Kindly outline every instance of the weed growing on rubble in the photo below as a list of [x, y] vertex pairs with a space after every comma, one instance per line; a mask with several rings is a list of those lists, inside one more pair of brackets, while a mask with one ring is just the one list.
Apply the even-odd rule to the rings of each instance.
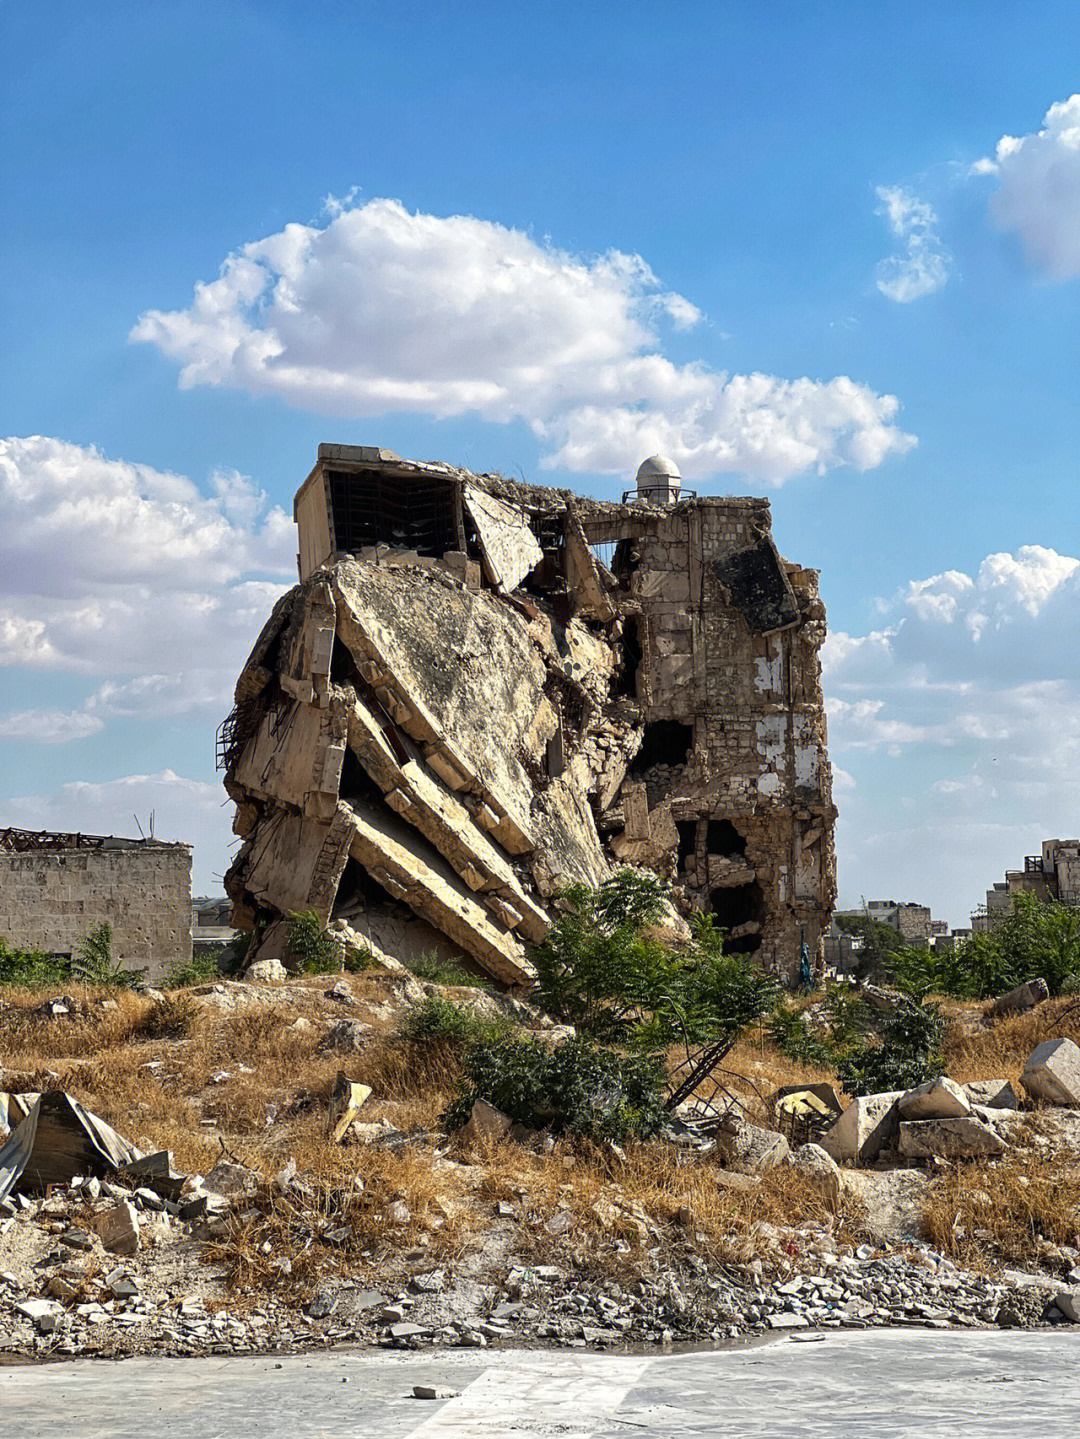
[[836, 1066], [838, 1076], [845, 1090], [853, 1096], [909, 1089], [941, 1075], [945, 1068], [942, 1052], [946, 1023], [938, 1005], [924, 1001], [905, 1000], [885, 1021], [881, 1044], [852, 1046], [839, 1056]]
[[405, 966], [418, 978], [426, 982], [452, 987], [456, 986], [491, 989], [493, 984], [488, 977], [471, 973], [460, 964], [440, 957], [435, 951], [428, 951], [404, 960]]
[[403, 1015], [397, 1031], [402, 1038], [412, 1041], [447, 1042], [460, 1049], [473, 1045], [494, 1044], [506, 1038], [516, 1027], [513, 1020], [505, 1016], [488, 1017], [436, 995], [429, 995], [421, 1002], [408, 1008]]
[[770, 1008], [778, 993], [777, 982], [744, 957], [723, 954], [723, 936], [711, 916], [694, 915], [691, 943], [678, 954], [656, 937], [652, 929], [663, 916], [666, 890], [658, 879], [625, 869], [596, 889], [574, 884], [561, 895], [565, 909], [532, 956], [539, 978], [539, 1000], [550, 1012], [595, 1042], [620, 1044], [652, 1052], [684, 1039], [699, 1044], [734, 1035]]
[[314, 911], [290, 912], [287, 933], [286, 954], [294, 961], [301, 972], [309, 974], [333, 973], [342, 970], [342, 954], [341, 947], [325, 928], [318, 915]]
[[645, 1138], [658, 1130], [664, 1118], [662, 1103], [667, 1078], [661, 1058], [641, 1055], [625, 1056], [578, 1038], [552, 1048], [537, 1040], [507, 1038], [493, 1045], [476, 1045], [468, 1051], [460, 1094], [441, 1118], [445, 1128], [451, 1132], [467, 1120], [476, 1099], [482, 1098], [512, 1119], [527, 1126], [600, 1139], [621, 1140], [631, 1135]]

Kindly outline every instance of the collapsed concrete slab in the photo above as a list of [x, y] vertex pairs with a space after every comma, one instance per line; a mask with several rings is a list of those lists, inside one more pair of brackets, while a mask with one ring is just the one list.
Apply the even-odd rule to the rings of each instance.
[[324, 922], [344, 921], [377, 951], [407, 957], [411, 948], [461, 956], [506, 985], [528, 985], [533, 977], [526, 946], [544, 938], [556, 895], [570, 882], [599, 883], [622, 862], [650, 868], [670, 881], [678, 910], [711, 910], [734, 950], [756, 955], [771, 970], [794, 975], [803, 939], [815, 955], [835, 894], [832, 809], [818, 653], [826, 631], [814, 574], [778, 557], [764, 500], [697, 498], [669, 483], [613, 504], [358, 447], [320, 446], [318, 462], [296, 498], [301, 583], [275, 606], [237, 683], [235, 708], [221, 731], [219, 756], [243, 845], [226, 879], [236, 925], [254, 932], [253, 961], [283, 958], [285, 922], [293, 911], [314, 910]]
[[1012, 1110], [1018, 1109], [1019, 1099], [1013, 1086], [1007, 1079], [991, 1079], [980, 1081], [972, 1081], [961, 1086], [971, 1105], [980, 1105], [991, 1109]]

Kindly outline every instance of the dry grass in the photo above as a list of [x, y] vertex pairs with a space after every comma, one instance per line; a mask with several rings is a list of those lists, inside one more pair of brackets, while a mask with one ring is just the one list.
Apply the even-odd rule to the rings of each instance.
[[926, 1238], [940, 1250], [969, 1267], [983, 1268], [992, 1257], [1026, 1267], [1037, 1257], [1042, 1242], [1080, 1246], [1080, 1168], [1056, 1166], [1031, 1155], [1015, 1155], [990, 1165], [955, 1165], [934, 1183], [924, 1216]]
[[[373, 970], [346, 978], [358, 1005], [344, 1008], [325, 997], [335, 977], [290, 982], [287, 1004], [222, 1013], [193, 991], [169, 996], [164, 1005], [135, 994], [69, 986], [77, 1014], [43, 1018], [41, 992], [1, 991], [5, 1087], [64, 1087], [142, 1147], [169, 1148], [181, 1170], [204, 1173], [225, 1153], [254, 1169], [265, 1180], [252, 1205], [258, 1216], [230, 1220], [230, 1233], [205, 1248], [208, 1261], [225, 1264], [236, 1292], [311, 1291], [323, 1276], [340, 1272], [385, 1277], [409, 1248], [429, 1254], [433, 1265], [488, 1253], [541, 1262], [570, 1258], [583, 1273], [631, 1275], [649, 1249], [721, 1262], [794, 1258], [794, 1229], [813, 1225], [840, 1241], [865, 1238], [857, 1200], [829, 1193], [790, 1170], [773, 1171], [746, 1193], [719, 1186], [713, 1165], [661, 1144], [628, 1144], [624, 1160], [608, 1147], [560, 1141], [548, 1156], [509, 1142], [440, 1160], [424, 1139], [455, 1092], [461, 1062], [449, 1044], [401, 1040], [394, 1033], [401, 980]], [[1080, 1209], [1080, 1173], [1054, 1174], [1033, 1159], [950, 1170], [932, 1188], [926, 1236], [967, 1264], [996, 1254], [1019, 1263], [1030, 1257], [1034, 1237], [1074, 1243]], [[981, 1006], [949, 1006], [948, 1072], [960, 1080], [1000, 1076], [1016, 1079], [1033, 1045], [1057, 1033], [1080, 1039], [1080, 1009], [1062, 999], [1015, 1018], [984, 1025]], [[836, 1078], [830, 1071], [787, 1060], [756, 1030], [735, 1046], [717, 1080], [753, 1110], [759, 1122], [772, 1123], [764, 1102], [779, 1086]], [[327, 1104], [338, 1070], [373, 1087], [364, 1120], [386, 1119], [418, 1140], [395, 1151], [380, 1145], [331, 1146], [327, 1141]], [[370, 1043], [358, 1054], [327, 1053], [320, 1046], [329, 1024], [344, 1017], [359, 1017], [373, 1029]], [[279, 1194], [272, 1177], [291, 1156], [304, 1182], [300, 1193]], [[545, 1226], [561, 1210], [571, 1223], [557, 1238]], [[406, 1224], [391, 1223], [391, 1206], [400, 1199], [411, 1213]], [[517, 1219], [496, 1220], [498, 1202], [511, 1203]], [[332, 1243], [323, 1236], [340, 1228], [349, 1233]]]

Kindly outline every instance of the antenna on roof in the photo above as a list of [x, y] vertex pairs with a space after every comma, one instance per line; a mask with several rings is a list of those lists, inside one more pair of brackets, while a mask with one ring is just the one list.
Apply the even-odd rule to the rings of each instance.
[[155, 811], [151, 810], [149, 813], [149, 837], [151, 841], [154, 839], [155, 815]]
[[144, 833], [140, 822], [137, 815], [133, 813], [133, 818], [139, 830], [141, 838], [145, 841], [146, 837]]

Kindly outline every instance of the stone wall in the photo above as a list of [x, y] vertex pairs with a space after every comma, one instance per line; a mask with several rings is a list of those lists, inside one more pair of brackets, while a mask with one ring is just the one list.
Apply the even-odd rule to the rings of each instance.
[[123, 848], [0, 853], [0, 934], [15, 948], [38, 948], [57, 954], [74, 955], [89, 932], [106, 920], [113, 928], [113, 955], [130, 968], [145, 968], [149, 978], [161, 977], [173, 964], [191, 959], [191, 851], [186, 845], [138, 844]]

